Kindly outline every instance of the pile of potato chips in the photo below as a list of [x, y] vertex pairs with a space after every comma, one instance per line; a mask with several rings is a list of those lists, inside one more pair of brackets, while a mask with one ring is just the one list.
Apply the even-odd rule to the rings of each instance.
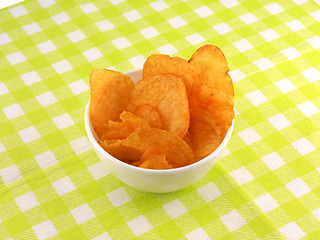
[[232, 81], [228, 73], [229, 69], [227, 61], [223, 53], [218, 47], [211, 45], [205, 45], [197, 50], [188, 62], [184, 59], [161, 54], [151, 55], [146, 61], [143, 67], [143, 78], [134, 85], [131, 79], [120, 72], [104, 69], [94, 69], [90, 76], [91, 99], [90, 104], [90, 117], [92, 125], [99, 138], [101, 147], [114, 157], [122, 161], [135, 166], [152, 169], [167, 169], [176, 168], [188, 165], [200, 160], [210, 154], [219, 146], [232, 123], [234, 116], [234, 110], [233, 101], [234, 93]]

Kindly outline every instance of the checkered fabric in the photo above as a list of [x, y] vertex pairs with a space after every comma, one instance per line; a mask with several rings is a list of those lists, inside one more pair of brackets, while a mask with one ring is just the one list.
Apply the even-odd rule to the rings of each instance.
[[[28, 0], [0, 11], [0, 239], [142, 239], [320, 239], [320, 112], [320, 6], [309, 0], [250, 1], [236, 0], [206, 1], [191, 0], [187, 1], [61, 0]], [[144, 193], [125, 185], [108, 172], [96, 156], [87, 139], [84, 127], [84, 110], [89, 98], [88, 78], [92, 68], [108, 68], [124, 71], [140, 67], [150, 54], [162, 53], [189, 58], [198, 47], [208, 43], [219, 46], [228, 58], [235, 89], [235, 106], [237, 113], [234, 132], [224, 156], [205, 177], [190, 187], [173, 193], [161, 194]]]

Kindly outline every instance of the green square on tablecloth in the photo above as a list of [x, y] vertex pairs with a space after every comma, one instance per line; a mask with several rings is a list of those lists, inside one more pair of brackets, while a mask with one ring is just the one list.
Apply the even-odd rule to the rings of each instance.
[[207, 224], [217, 218], [218, 218], [217, 214], [215, 213], [209, 205], [205, 204], [191, 210], [190, 213], [196, 220], [199, 224], [201, 226], [203, 226]]
[[294, 199], [289, 202], [285, 203], [287, 204], [282, 205], [283, 208], [290, 217], [294, 220], [295, 220], [305, 215], [306, 214], [308, 214], [308, 211], [306, 207], [302, 204], [300, 200], [296, 199]]
[[30, 226], [25, 217], [21, 212], [13, 217], [9, 218], [5, 220], [4, 219], [4, 223], [7, 229], [12, 235], [16, 235], [30, 228]]
[[171, 240], [177, 239], [183, 235], [183, 233], [177, 225], [173, 220], [170, 220], [161, 225], [156, 227], [155, 230], [159, 235], [161, 238], [162, 239]]
[[42, 207], [45, 211], [49, 218], [51, 218], [51, 219], [67, 211], [68, 211], [68, 209], [67, 207], [60, 197], [55, 198], [47, 202], [41, 204]]

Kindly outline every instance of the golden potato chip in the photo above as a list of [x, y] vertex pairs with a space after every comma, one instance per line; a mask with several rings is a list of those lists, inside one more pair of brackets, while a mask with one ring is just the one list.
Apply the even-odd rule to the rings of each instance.
[[150, 151], [156, 149], [157, 154], [165, 154], [167, 162], [174, 168], [188, 165], [194, 162], [194, 156], [193, 152], [188, 144], [180, 138], [171, 132], [155, 128], [151, 128], [147, 129], [138, 128], [132, 133], [124, 140], [123, 145], [129, 147], [136, 149], [142, 152]]
[[113, 143], [109, 143], [108, 140], [104, 140], [106, 141], [100, 141], [100, 146], [111, 155], [114, 157], [127, 163], [131, 163], [139, 160], [143, 153], [143, 151], [139, 150], [139, 149], [128, 146], [126, 146], [123, 144], [125, 140], [117, 140]]
[[182, 138], [183, 138], [187, 131], [189, 126], [190, 116], [187, 96], [185, 87], [182, 79], [174, 74], [163, 74], [159, 75], [155, 75], [144, 78], [135, 85], [130, 97], [127, 109], [132, 112], [138, 105], [148, 104], [158, 111], [162, 120], [163, 128], [173, 133]]
[[172, 169], [172, 167], [168, 162], [166, 159], [166, 154], [162, 153], [163, 154], [156, 154], [152, 153], [152, 155], [148, 157], [149, 158], [144, 157], [145, 153], [142, 157], [142, 159], [147, 158], [138, 166], [142, 168], [153, 169]]
[[136, 107], [133, 111], [133, 113], [145, 120], [151, 127], [153, 127], [161, 129], [163, 128], [160, 116], [157, 110], [151, 106], [147, 104], [143, 104]]
[[234, 92], [232, 80], [228, 72], [229, 70], [228, 63], [222, 51], [217, 47], [213, 45], [204, 45], [195, 51], [191, 58], [189, 62], [194, 73], [198, 77], [197, 81], [206, 85], [212, 87], [216, 88], [224, 92], [229, 98], [233, 98]]
[[155, 54], [148, 57], [144, 64], [142, 73], [144, 78], [147, 77], [154, 75], [170, 73], [174, 74], [182, 78], [186, 87], [188, 93], [191, 88], [193, 81], [194, 74], [189, 64], [186, 60], [179, 57], [171, 57], [167, 55], [161, 54]]
[[184, 138], [183, 139], [191, 148], [192, 150], [192, 143], [191, 136], [189, 131], [188, 130]]
[[204, 158], [215, 150], [220, 144], [224, 138], [227, 131], [231, 125], [234, 117], [233, 100], [226, 96], [225, 93], [218, 89], [199, 84], [194, 90], [189, 100], [190, 106], [190, 126], [189, 130], [191, 137], [193, 150], [197, 160]]
[[119, 120], [119, 116], [125, 109], [127, 105], [131, 92], [133, 88], [133, 83], [130, 78], [123, 74], [119, 72], [105, 69], [93, 69], [90, 76], [90, 113], [89, 113], [92, 125], [95, 131], [100, 138], [105, 129], [105, 124], [110, 120], [114, 121]]
[[129, 134], [133, 132], [135, 129], [139, 127], [144, 128], [148, 128], [149, 126], [147, 122], [138, 116], [130, 112], [126, 111], [125, 111], [121, 113], [120, 118], [123, 122], [115, 122], [110, 120], [106, 125], [104, 132], [101, 138], [102, 141], [112, 139], [123, 139], [127, 138]]

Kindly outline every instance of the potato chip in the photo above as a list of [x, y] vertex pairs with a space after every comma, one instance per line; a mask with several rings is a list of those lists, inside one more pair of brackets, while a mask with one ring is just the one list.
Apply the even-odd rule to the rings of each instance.
[[153, 153], [151, 154], [147, 154], [150, 156], [146, 157], [145, 156], [146, 152], [142, 157], [142, 158], [140, 159], [145, 160], [138, 166], [142, 168], [153, 169], [172, 169], [172, 167], [168, 162], [166, 159], [166, 154], [162, 153], [163, 154], [157, 154]]
[[149, 126], [147, 122], [138, 116], [130, 112], [126, 111], [125, 111], [121, 113], [120, 118], [123, 122], [115, 122], [110, 120], [106, 125], [106, 127], [104, 131], [104, 133], [101, 138], [102, 141], [106, 140], [115, 139], [124, 139], [128, 137], [130, 133], [132, 133], [135, 129], [139, 127], [144, 128], [148, 128]]
[[127, 163], [131, 163], [140, 160], [140, 158], [144, 152], [136, 148], [130, 147], [131, 146], [126, 146], [123, 144], [125, 140], [117, 140], [113, 143], [109, 143], [108, 140], [104, 140], [106, 141], [102, 141], [99, 143], [101, 147], [111, 155], [116, 158]]
[[229, 70], [228, 63], [222, 51], [217, 47], [213, 45], [204, 45], [195, 51], [191, 58], [189, 62], [194, 73], [198, 77], [197, 81], [206, 85], [212, 87], [216, 88], [226, 93], [229, 98], [233, 98], [234, 92], [232, 80], [228, 72]]
[[159, 75], [155, 75], [144, 78], [135, 85], [130, 97], [127, 109], [132, 112], [138, 105], [148, 104], [157, 110], [160, 115], [164, 129], [174, 133], [179, 137], [183, 138], [187, 131], [189, 126], [190, 116], [187, 96], [185, 87], [182, 79], [174, 74], [163, 74]]
[[133, 113], [145, 120], [151, 127], [160, 128], [158, 129], [163, 129], [163, 127], [160, 116], [157, 110], [151, 106], [147, 104], [143, 104], [136, 107], [133, 111]]
[[151, 128], [147, 129], [137, 128], [134, 132], [129, 135], [127, 139], [124, 140], [123, 145], [129, 147], [136, 149], [142, 152], [151, 151], [157, 151], [157, 154], [165, 154], [167, 162], [174, 168], [188, 165], [194, 162], [194, 155], [190, 147], [187, 143], [177, 136], [171, 132], [155, 128]]
[[196, 159], [202, 159], [214, 151], [220, 144], [224, 138], [227, 131], [231, 124], [234, 117], [233, 100], [226, 96], [225, 93], [218, 89], [199, 84], [194, 90], [189, 100], [190, 106], [190, 127], [189, 129], [191, 137], [193, 150], [195, 154]]
[[187, 132], [183, 139], [191, 148], [192, 150], [192, 143], [191, 136], [189, 131], [187, 131]]
[[174, 74], [182, 78], [186, 87], [188, 93], [189, 93], [193, 82], [194, 74], [189, 64], [186, 60], [179, 57], [171, 57], [167, 55], [161, 54], [155, 54], [148, 57], [144, 64], [142, 73], [144, 78], [147, 77], [154, 75], [170, 73]]
[[114, 121], [119, 120], [119, 116], [125, 109], [127, 105], [131, 92], [133, 88], [133, 83], [130, 78], [123, 74], [119, 72], [114, 71], [105, 69], [93, 69], [90, 76], [90, 92], [91, 96], [90, 101], [90, 114], [91, 123], [95, 131], [100, 138], [105, 130], [105, 124], [110, 120]]

